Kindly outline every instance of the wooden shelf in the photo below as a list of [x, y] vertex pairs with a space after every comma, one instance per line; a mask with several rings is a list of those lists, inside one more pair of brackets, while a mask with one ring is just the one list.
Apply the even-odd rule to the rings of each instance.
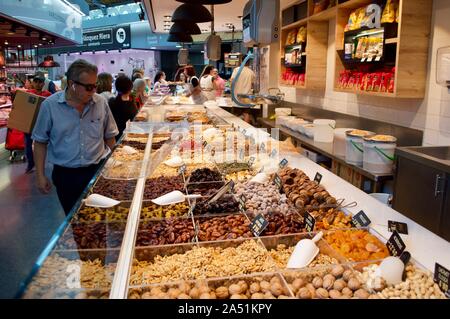
[[357, 8], [370, 4], [374, 2], [373, 0], [350, 0], [348, 1], [343, 3], [339, 3], [338, 6], [338, 8], [344, 8], [353, 9]]
[[296, 85], [288, 84], [281, 82], [280, 83], [281, 87], [282, 86], [294, 88], [299, 89], [306, 89], [306, 86], [304, 85]]
[[395, 93], [378, 92], [366, 91], [362, 91], [350, 89], [335, 88], [334, 91], [338, 92], [349, 93], [354, 94], [372, 96], [385, 97], [394, 98], [392, 97], [397, 97]]
[[399, 38], [392, 38], [388, 39], [385, 39], [385, 44], [397, 44], [399, 42]]
[[335, 6], [330, 8], [316, 14], [312, 15], [307, 19], [310, 21], [328, 21], [336, 17], [337, 11], [337, 7]]
[[291, 29], [302, 26], [305, 26], [307, 24], [308, 18], [306, 18], [301, 20], [300, 20], [286, 26], [282, 27], [282, 30], [286, 30]]

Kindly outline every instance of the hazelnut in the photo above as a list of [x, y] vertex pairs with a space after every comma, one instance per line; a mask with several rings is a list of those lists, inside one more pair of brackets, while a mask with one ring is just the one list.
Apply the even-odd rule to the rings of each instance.
[[316, 290], [316, 294], [317, 298], [322, 299], [327, 299], [329, 298], [329, 294], [327, 290], [323, 288], [319, 288]]
[[329, 293], [330, 298], [335, 299], [340, 299], [342, 297], [341, 292], [338, 291], [333, 289], [334, 290], [330, 290]]

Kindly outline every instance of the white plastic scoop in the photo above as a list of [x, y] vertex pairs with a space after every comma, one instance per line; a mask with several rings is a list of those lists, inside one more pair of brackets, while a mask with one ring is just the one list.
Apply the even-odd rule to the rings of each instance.
[[409, 261], [411, 256], [409, 252], [404, 252], [400, 257], [396, 257], [390, 256], [384, 259], [381, 263], [377, 270], [376, 275], [381, 277], [385, 279], [386, 283], [389, 285], [395, 285], [401, 283], [403, 279], [404, 270], [406, 265]]
[[181, 167], [184, 163], [183, 159], [179, 156], [176, 156], [172, 157], [168, 160], [165, 161], [164, 164], [170, 167], [177, 168], [177, 167]]
[[269, 182], [269, 176], [265, 173], [259, 173], [253, 177], [250, 181], [250, 183], [255, 183], [264, 184], [268, 182]]
[[132, 147], [131, 147], [127, 145], [125, 146], [123, 146], [122, 149], [126, 154], [130, 154], [130, 155], [138, 153], [138, 151]]
[[178, 191], [173, 191], [157, 198], [152, 200], [152, 202], [158, 205], [163, 206], [175, 204], [183, 202], [187, 199], [192, 199], [201, 198], [202, 196], [198, 194], [188, 195], [184, 195], [182, 192]]
[[287, 264], [287, 268], [302, 268], [308, 266], [312, 262], [319, 252], [319, 249], [316, 244], [322, 237], [324, 233], [320, 232], [312, 239], [303, 239], [298, 242]]
[[85, 205], [90, 207], [105, 208], [109, 208], [117, 205], [121, 202], [105, 196], [97, 194], [90, 194], [84, 201]]

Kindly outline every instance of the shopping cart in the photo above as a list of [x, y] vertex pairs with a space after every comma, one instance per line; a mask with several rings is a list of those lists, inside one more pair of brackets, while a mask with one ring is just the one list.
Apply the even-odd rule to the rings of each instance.
[[[25, 162], [26, 158], [23, 152], [25, 148], [24, 135], [24, 133], [18, 130], [8, 128], [7, 131], [5, 145], [5, 149], [9, 151], [10, 151], [10, 155], [9, 160], [10, 162], [14, 162], [19, 160]], [[20, 157], [19, 152], [22, 151], [22, 155]]]

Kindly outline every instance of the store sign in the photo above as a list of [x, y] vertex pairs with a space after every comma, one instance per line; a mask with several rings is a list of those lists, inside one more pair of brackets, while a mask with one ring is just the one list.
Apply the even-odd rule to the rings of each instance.
[[365, 227], [369, 226], [371, 224], [371, 220], [369, 218], [362, 209], [361, 211], [354, 216], [352, 218], [352, 222], [354, 226], [358, 228]]
[[446, 296], [448, 298], [450, 298], [450, 289], [449, 285], [450, 279], [450, 271], [441, 265], [437, 263], [435, 265], [434, 278], [434, 282], [437, 283], [441, 290]]
[[408, 234], [408, 225], [405, 223], [388, 220], [388, 231], [391, 232], [396, 231], [401, 234]]
[[303, 215], [305, 222], [305, 228], [306, 232], [313, 232], [314, 230], [315, 225], [316, 221], [314, 217], [307, 212]]
[[386, 244], [386, 246], [392, 256], [397, 257], [401, 256], [406, 247], [405, 243], [404, 243], [399, 234], [397, 231], [394, 231], [392, 235]]
[[84, 30], [83, 35], [83, 45], [76, 46], [82, 50], [102, 50], [127, 49], [131, 48], [131, 33], [129, 25], [124, 25], [120, 26], [107, 28], [93, 29]]
[[255, 236], [258, 238], [268, 225], [269, 223], [264, 217], [262, 214], [258, 214], [249, 225], [250, 229]]

